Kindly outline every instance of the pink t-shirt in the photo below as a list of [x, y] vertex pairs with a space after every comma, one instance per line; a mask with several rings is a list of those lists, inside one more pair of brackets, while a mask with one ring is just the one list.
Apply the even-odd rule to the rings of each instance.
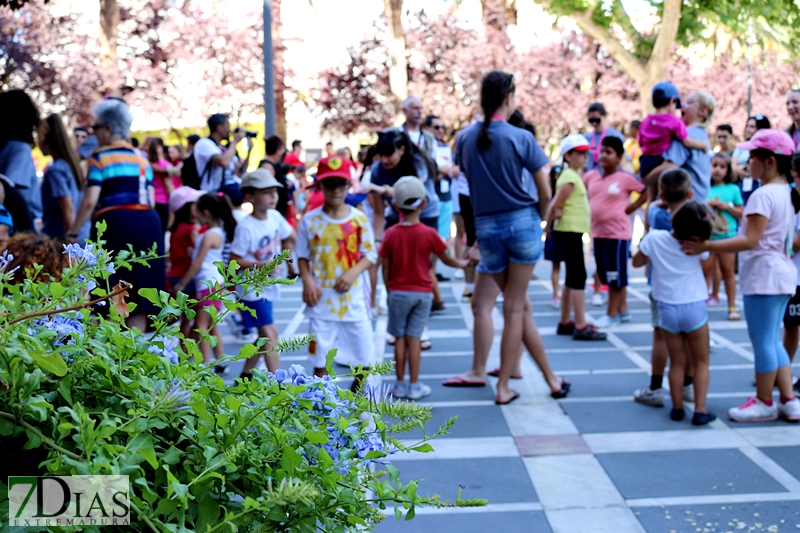
[[640, 125], [638, 139], [643, 155], [654, 156], [660, 156], [668, 149], [673, 138], [682, 141], [688, 136], [687, 128], [683, 121], [676, 116], [668, 113], [662, 114], [649, 114]]
[[795, 216], [789, 184], [768, 184], [760, 187], [750, 196], [745, 207], [742, 219], [741, 232], [745, 234], [749, 215], [760, 215], [768, 218], [767, 226], [761, 238], [753, 249], [739, 253], [739, 266], [741, 290], [743, 295], [765, 295], [794, 294], [797, 288], [797, 270], [791, 258], [792, 252], [792, 242]]
[[173, 176], [170, 178], [165, 169], [172, 166], [167, 160], [161, 160], [151, 164], [154, 175], [153, 186], [154, 184], [155, 202], [158, 204], [167, 204], [169, 201], [169, 196], [164, 181], [168, 179], [172, 179], [173, 185], [173, 190], [181, 186], [181, 180], [180, 176]]
[[643, 192], [646, 188], [635, 175], [620, 170], [605, 176], [598, 170], [591, 170], [584, 175], [584, 180], [588, 192], [591, 214], [591, 234], [593, 238], [602, 238], [628, 240], [632, 239], [632, 226], [630, 218], [625, 212], [631, 192]]

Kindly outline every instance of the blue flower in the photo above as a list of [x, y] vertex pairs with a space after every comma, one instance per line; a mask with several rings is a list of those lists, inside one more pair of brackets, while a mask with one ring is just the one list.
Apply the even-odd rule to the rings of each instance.
[[113, 262], [109, 262], [109, 263], [105, 269], [103, 269], [111, 274], [115, 274], [116, 273], [115, 266]]
[[[308, 376], [306, 373], [305, 369], [302, 365], [294, 364], [290, 366], [289, 373], [294, 384], [303, 384], [308, 380]], [[298, 380], [303, 380], [301, 381], [298, 383]]]
[[277, 369], [274, 376], [278, 383], [282, 383], [287, 380], [289, 376], [288, 372], [284, 369]]
[[[47, 317], [32, 321], [33, 328], [28, 327], [28, 334], [35, 335], [40, 330], [36, 328], [43, 328], [51, 330], [57, 333], [58, 335], [54, 342], [54, 346], [61, 346], [68, 337], [71, 337], [83, 335], [83, 326], [78, 320], [59, 315], [51, 315]], [[73, 344], [75, 339], [70, 339], [68, 343]], [[80, 317], [80, 313], [74, 313], [73, 316]]]
[[152, 343], [161, 342], [163, 346], [163, 348], [157, 344], [153, 344], [149, 347], [148, 352], [158, 354], [168, 359], [171, 363], [175, 364], [179, 362], [179, 357], [175, 350], [179, 344], [179, 339], [176, 337], [171, 337], [167, 338], [160, 336], [152, 339]]
[[182, 383], [178, 378], [174, 378], [166, 388], [160, 393], [163, 382], [159, 382], [153, 392], [152, 407], [153, 410], [161, 410], [175, 412], [183, 411], [190, 409], [189, 402], [191, 400], [189, 391], [182, 389]]
[[82, 275], [81, 275], [76, 278], [77, 283], [86, 283], [86, 287], [85, 288], [87, 292], [88, 293], [89, 293], [97, 287], [97, 285], [93, 280], [89, 280], [88, 283], [86, 277]]
[[14, 258], [14, 256], [9, 253], [7, 249], [0, 256], [0, 271], [4, 271]]
[[97, 262], [97, 259], [100, 255], [102, 251], [98, 249], [96, 253], [94, 249], [94, 244], [87, 244], [85, 248], [83, 248], [79, 245], [75, 243], [67, 245], [63, 245], [64, 249], [64, 254], [68, 254], [71, 260], [76, 262], [85, 261], [88, 266], [95, 266]]

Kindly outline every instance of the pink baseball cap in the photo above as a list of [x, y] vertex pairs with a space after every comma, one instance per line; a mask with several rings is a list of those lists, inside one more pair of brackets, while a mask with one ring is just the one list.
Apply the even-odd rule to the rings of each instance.
[[791, 155], [795, 150], [795, 146], [793, 140], [788, 134], [781, 130], [775, 129], [762, 129], [757, 131], [749, 141], [738, 143], [737, 147], [743, 150], [751, 150], [761, 149], [769, 151], [777, 155]]
[[169, 208], [171, 212], [176, 212], [181, 208], [188, 203], [194, 203], [207, 192], [203, 190], [197, 190], [187, 186], [181, 186], [174, 190], [169, 197]]

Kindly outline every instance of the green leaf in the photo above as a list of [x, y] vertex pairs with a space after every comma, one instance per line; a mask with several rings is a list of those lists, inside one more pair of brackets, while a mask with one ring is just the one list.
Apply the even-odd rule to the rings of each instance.
[[197, 521], [195, 525], [198, 532], [203, 532], [207, 530], [207, 528], [212, 527], [217, 523], [220, 515], [220, 505], [208, 494], [198, 501], [197, 507], [198, 511]]
[[292, 448], [287, 446], [283, 451], [282, 459], [281, 464], [282, 469], [286, 471], [288, 476], [292, 476], [297, 468], [302, 462], [302, 457]]
[[52, 282], [49, 287], [52, 296], [55, 301], [61, 298], [65, 292], [63, 287], [60, 283], [56, 282]]
[[178, 449], [172, 446], [160, 457], [162, 462], [169, 465], [176, 464], [185, 453]]
[[68, 372], [68, 367], [66, 363], [60, 355], [56, 353], [53, 353], [47, 356], [34, 352], [29, 352], [30, 355], [42, 370], [60, 377], [64, 376]]
[[426, 443], [421, 445], [420, 445], [410, 449], [412, 451], [424, 453], [434, 452], [434, 449], [430, 444]]
[[304, 434], [307, 441], [313, 444], [326, 444], [329, 439], [328, 435], [322, 432], [316, 431], [308, 431]]
[[331, 349], [326, 356], [326, 368], [328, 372], [331, 377], [331, 379], [335, 379], [336, 375], [334, 369], [334, 359], [337, 354], [338, 349]]
[[143, 288], [138, 290], [138, 294], [154, 304], [159, 304], [158, 290], [153, 288]]

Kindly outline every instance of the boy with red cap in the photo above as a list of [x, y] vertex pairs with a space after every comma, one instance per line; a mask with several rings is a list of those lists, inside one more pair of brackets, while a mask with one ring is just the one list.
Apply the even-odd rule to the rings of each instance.
[[[338, 349], [336, 362], [368, 368], [374, 359], [373, 331], [368, 309], [370, 283], [362, 274], [378, 260], [371, 225], [364, 213], [345, 203], [351, 180], [351, 162], [335, 154], [320, 160], [314, 186], [322, 190], [323, 204], [305, 213], [299, 225], [295, 252], [303, 285], [303, 300], [306, 305], [305, 313], [310, 319], [309, 332], [315, 334], [310, 356], [316, 376], [326, 375], [326, 354], [333, 349]], [[353, 386], [357, 388], [359, 384], [358, 378]]]

